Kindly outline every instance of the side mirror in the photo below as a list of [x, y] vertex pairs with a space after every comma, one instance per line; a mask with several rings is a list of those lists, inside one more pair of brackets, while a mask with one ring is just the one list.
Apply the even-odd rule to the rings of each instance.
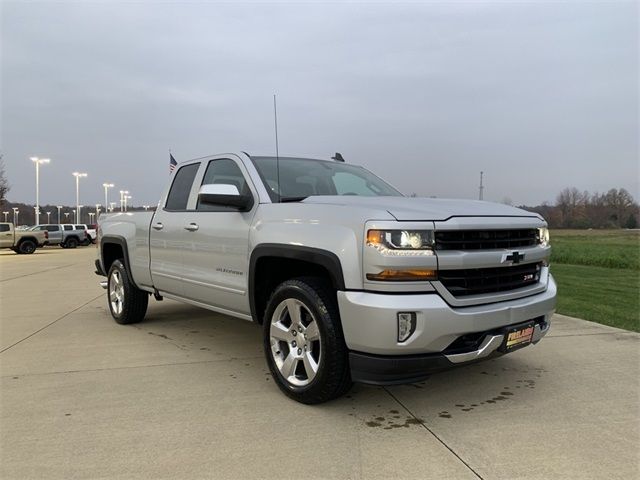
[[238, 189], [235, 185], [227, 184], [207, 184], [201, 186], [198, 196], [199, 203], [206, 205], [219, 206], [224, 206], [236, 208], [241, 211], [247, 211], [251, 209], [253, 205], [253, 197], [249, 195], [244, 196], [239, 193]]

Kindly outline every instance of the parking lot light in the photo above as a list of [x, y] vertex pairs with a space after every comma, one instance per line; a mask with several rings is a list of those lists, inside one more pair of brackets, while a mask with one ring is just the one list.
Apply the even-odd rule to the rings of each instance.
[[77, 212], [75, 222], [79, 223], [80, 206], [79, 201], [79, 182], [80, 178], [89, 176], [87, 175], [89, 174], [85, 173], [73, 172], [73, 175], [76, 179], [76, 204], [77, 208], [73, 212]]
[[[69, 212], [65, 212], [64, 214], [65, 218], [65, 223], [68, 223], [68, 220]], [[74, 212], [75, 214], [75, 209]]]
[[4, 211], [2, 212], [4, 215], [4, 222], [7, 222], [7, 220], [9, 212], [8, 211]]
[[51, 212], [49, 211], [46, 212], [47, 216], [47, 224], [50, 224], [50, 218]]
[[63, 206], [56, 206], [56, 207], [58, 211], [58, 224], [62, 223], [60, 221], [60, 215], [62, 207]]
[[113, 188], [115, 185], [112, 183], [103, 183], [105, 199], [105, 204], [104, 202], [105, 208], [109, 205], [108, 198], [108, 190], [109, 188]]
[[18, 220], [19, 210], [16, 206], [12, 208], [13, 212], [13, 220], [14, 226], [15, 228], [18, 224]]
[[35, 225], [39, 224], [40, 220], [39, 215], [40, 215], [39, 200], [39, 166], [42, 164], [48, 164], [51, 160], [47, 158], [29, 157], [35, 163], [36, 167], [36, 195], [35, 218]]

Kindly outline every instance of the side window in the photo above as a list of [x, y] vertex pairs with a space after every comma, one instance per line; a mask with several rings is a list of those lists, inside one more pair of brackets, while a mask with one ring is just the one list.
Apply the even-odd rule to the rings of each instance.
[[70, 231], [73, 230], [73, 226], [71, 225], [65, 224], [64, 226], [64, 230], [66, 231]]
[[78, 230], [85, 230], [85, 229], [84, 225], [75, 225], [75, 229]]
[[168, 210], [186, 210], [189, 196], [196, 174], [200, 165], [198, 162], [181, 167], [176, 174], [167, 199], [165, 207]]
[[48, 225], [47, 227], [46, 225], [46, 230], [50, 232], [56, 232], [60, 230], [60, 227], [56, 225]]
[[[245, 179], [240, 169], [236, 163], [229, 159], [210, 160], [203, 178], [202, 185], [219, 184], [234, 185], [238, 190], [241, 195], [250, 195], [251, 193], [248, 187]], [[202, 211], [218, 211], [222, 208], [219, 206], [205, 205], [198, 203], [197, 210]]]
[[6, 232], [10, 231], [10, 226], [7, 224], [0, 224], [0, 232]]

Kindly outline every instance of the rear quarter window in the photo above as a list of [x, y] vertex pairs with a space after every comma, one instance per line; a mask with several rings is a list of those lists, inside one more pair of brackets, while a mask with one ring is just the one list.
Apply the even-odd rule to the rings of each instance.
[[166, 201], [165, 208], [168, 210], [186, 210], [189, 198], [189, 197], [194, 180], [200, 165], [199, 163], [194, 163], [182, 167], [177, 171]]

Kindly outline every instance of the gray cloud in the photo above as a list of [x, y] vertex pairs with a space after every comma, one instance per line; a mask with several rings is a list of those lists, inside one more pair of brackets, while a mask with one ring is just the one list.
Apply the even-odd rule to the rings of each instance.
[[273, 153], [272, 92], [278, 94], [281, 153], [327, 157], [335, 151], [383, 176], [406, 193], [473, 198], [477, 195], [478, 171], [485, 170], [487, 199], [511, 198], [517, 203], [534, 204], [553, 200], [560, 189], [572, 185], [595, 192], [623, 186], [638, 196], [638, 9], [636, 3], [487, 3], [345, 4], [115, 3], [36, 3], [2, 2], [2, 145], [14, 200], [34, 201], [34, 171], [29, 155], [51, 156], [52, 164], [42, 168], [41, 202], [74, 203], [74, 169], [90, 173], [82, 183], [82, 203], [102, 202], [102, 182], [110, 181], [133, 192], [134, 204], [155, 203], [168, 177], [168, 148], [180, 160], [233, 149], [266, 154]]

